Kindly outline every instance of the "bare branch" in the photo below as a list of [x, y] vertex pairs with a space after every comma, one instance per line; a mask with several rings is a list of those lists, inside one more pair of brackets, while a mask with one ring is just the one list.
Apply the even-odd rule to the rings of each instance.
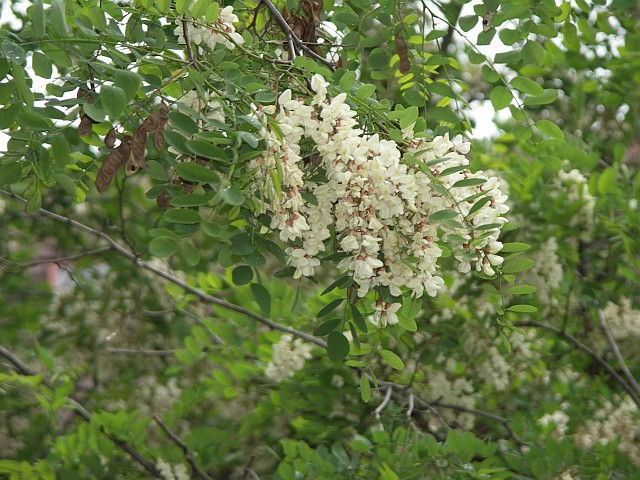
[[194, 474], [196, 474], [201, 478], [205, 480], [214, 480], [209, 475], [198, 466], [193, 457], [193, 453], [189, 449], [187, 445], [176, 435], [172, 432], [169, 428], [157, 415], [153, 415], [153, 417], [156, 422], [174, 443], [180, 447], [183, 452], [185, 458], [190, 465]]
[[183, 32], [184, 40], [185, 38], [186, 49], [190, 64], [193, 65], [196, 70], [200, 71], [200, 67], [196, 60], [191, 47], [189, 34], [188, 29], [188, 24], [187, 20], [183, 18], [182, 20]]
[[113, 249], [107, 246], [76, 254], [63, 257], [36, 260], [25, 263], [21, 263], [13, 261], [0, 257], [0, 263], [4, 263], [19, 268], [24, 269], [46, 264], [59, 264], [76, 260], [84, 257], [100, 255]]
[[[117, 437], [107, 433], [100, 427], [101, 432], [139, 464], [150, 474], [155, 478], [162, 479], [163, 477], [161, 473], [156, 467], [154, 463], [144, 457], [131, 445]], [[6, 359], [14, 366], [18, 373], [24, 376], [34, 376], [38, 374], [33, 371], [16, 356], [4, 347], [0, 346], [0, 355]], [[72, 398], [68, 397], [67, 400], [73, 407], [73, 413], [87, 422], [90, 423], [92, 419], [91, 413], [81, 404]], [[41, 384], [53, 391], [54, 387], [46, 377]]]
[[148, 356], [152, 357], [173, 356], [175, 355], [175, 350], [151, 350], [137, 349], [115, 348], [106, 348], [105, 353], [116, 354], [131, 355]]
[[381, 412], [385, 409], [389, 402], [391, 398], [393, 391], [392, 387], [388, 386], [386, 390], [386, 393], [384, 398], [380, 405], [375, 409], [374, 414], [374, 415], [376, 419], [380, 424], [380, 416]]
[[[293, 44], [302, 50], [311, 57], [322, 63], [328, 67], [333, 71], [335, 70], [335, 65], [316, 53], [311, 49], [301, 40], [295, 34], [276, 6], [269, 0], [262, 0], [262, 2], [269, 10], [285, 34], [287, 38], [289, 46], [291, 52], [296, 52], [293, 48]], [[295, 58], [295, 53], [293, 53], [293, 58]]]
[[[40, 208], [37, 212], [41, 215], [71, 226], [101, 239], [111, 246], [112, 250], [129, 259], [138, 266], [166, 280], [179, 286], [202, 301], [242, 314], [268, 326], [273, 329], [287, 333], [315, 344], [323, 348], [327, 346], [326, 342], [311, 335], [277, 323], [250, 310], [214, 297], [194, 287], [175, 276], [141, 259], [136, 255], [122, 246], [109, 236], [104, 233], [68, 217]], [[1, 194], [26, 204], [24, 199], [10, 192], [0, 190]]]
[[532, 327], [545, 329], [557, 335], [575, 346], [575, 347], [591, 356], [621, 387], [629, 394], [637, 405], [640, 406], [640, 397], [628, 383], [612, 368], [610, 364], [594, 351], [571, 335], [555, 327], [534, 321], [524, 321], [512, 324], [516, 327]]
[[598, 309], [597, 311], [601, 327], [603, 330], [608, 343], [618, 363], [630, 385], [640, 398], [640, 386], [637, 382], [634, 376], [627, 366], [625, 361], [607, 323], [606, 319], [602, 310]]

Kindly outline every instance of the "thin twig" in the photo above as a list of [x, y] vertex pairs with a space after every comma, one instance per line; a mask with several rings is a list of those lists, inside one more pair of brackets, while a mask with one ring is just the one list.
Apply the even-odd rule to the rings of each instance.
[[194, 474], [196, 474], [201, 478], [205, 480], [214, 480], [209, 475], [198, 466], [193, 457], [193, 453], [189, 449], [187, 445], [176, 435], [172, 432], [169, 428], [158, 416], [154, 414], [153, 417], [156, 422], [174, 443], [180, 447], [183, 452], [185, 458], [190, 465]]
[[[65, 216], [40, 208], [37, 212], [41, 215], [69, 225], [99, 238], [109, 244], [114, 251], [129, 259], [138, 266], [182, 288], [187, 292], [194, 295], [201, 300], [244, 315], [268, 326], [273, 329], [287, 333], [315, 344], [326, 349], [327, 345], [324, 341], [304, 332], [279, 324], [248, 309], [225, 301], [201, 291], [175, 276], [141, 259], [136, 255], [123, 247], [108, 235], [84, 224]], [[0, 190], [1, 194], [26, 204], [26, 200], [10, 192]]]
[[388, 386], [386, 390], [386, 394], [383, 400], [379, 406], [375, 409], [374, 414], [375, 417], [378, 422], [380, 422], [380, 416], [381, 412], [385, 409], [389, 402], [391, 398], [393, 391], [392, 387]]
[[185, 41], [187, 54], [189, 59], [190, 64], [193, 65], [196, 70], [200, 71], [200, 67], [196, 60], [191, 47], [189, 35], [188, 30], [188, 24], [187, 20], [183, 18], [182, 22], [183, 30], [183, 34]]
[[640, 386], [631, 372], [628, 367], [612, 334], [602, 310], [598, 309], [597, 311], [601, 327], [605, 334], [608, 343], [615, 357], [630, 385], [640, 398]]
[[269, 10], [285, 34], [287, 38], [290, 50], [294, 53], [293, 44], [302, 50], [311, 57], [326, 65], [331, 71], [335, 71], [335, 65], [316, 53], [311, 49], [301, 40], [295, 34], [276, 6], [269, 0], [262, 0], [262, 2]]
[[175, 356], [175, 350], [153, 350], [137, 349], [115, 348], [108, 348], [104, 351], [107, 353], [114, 354], [132, 355], [147, 356], [152, 357], [156, 356], [160, 357], [165, 356]]
[[[159, 479], [163, 478], [162, 474], [157, 468], [154, 463], [142, 456], [133, 446], [113, 435], [107, 433], [100, 427], [101, 432], [139, 464], [150, 474]], [[4, 347], [0, 346], [0, 355], [6, 359], [14, 366], [18, 373], [24, 376], [35, 376], [38, 374], [33, 371], [16, 356]], [[67, 400], [72, 407], [73, 413], [88, 423], [92, 422], [92, 415], [82, 404], [68, 396]], [[46, 377], [41, 383], [53, 392], [54, 387]]]
[[638, 396], [632, 387], [612, 368], [610, 364], [594, 351], [571, 335], [555, 327], [534, 321], [524, 321], [512, 324], [516, 327], [532, 327], [545, 329], [557, 335], [575, 346], [575, 347], [591, 356], [632, 398], [637, 405], [640, 406], [640, 396]]
[[109, 245], [105, 247], [102, 247], [92, 250], [76, 254], [63, 257], [36, 260], [25, 263], [21, 263], [13, 261], [0, 257], [0, 262], [8, 264], [18, 268], [24, 269], [46, 264], [59, 264], [76, 260], [84, 257], [98, 255], [113, 250]]

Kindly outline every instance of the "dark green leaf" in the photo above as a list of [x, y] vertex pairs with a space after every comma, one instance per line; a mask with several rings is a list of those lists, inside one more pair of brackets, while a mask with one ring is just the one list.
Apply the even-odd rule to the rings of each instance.
[[325, 336], [329, 334], [335, 330], [342, 322], [342, 320], [338, 318], [326, 321], [320, 325], [314, 330], [313, 335], [316, 336]]
[[235, 268], [232, 272], [232, 280], [234, 284], [239, 286], [248, 284], [252, 281], [254, 274], [253, 269], [246, 265], [242, 265]]
[[149, 252], [153, 255], [162, 258], [166, 258], [171, 256], [177, 252], [177, 246], [174, 240], [168, 237], [159, 236], [152, 239], [149, 243]]
[[343, 359], [348, 354], [350, 349], [348, 340], [342, 333], [334, 331], [335, 332], [330, 333], [327, 339], [327, 348], [328, 356], [331, 360], [335, 361], [339, 361]]
[[459, 22], [460, 27], [464, 32], [468, 32], [469, 31], [477, 24], [479, 17], [476, 15], [467, 15], [469, 16], [464, 16], [460, 17]]
[[100, 95], [102, 106], [107, 114], [114, 120], [119, 119], [122, 114], [127, 103], [127, 100], [125, 92], [122, 88], [113, 86], [103, 85], [100, 91]]
[[262, 284], [256, 283], [252, 283], [251, 288], [254, 298], [262, 311], [266, 316], [270, 316], [271, 302], [271, 297], [269, 292]]
[[339, 298], [341, 299], [336, 299], [326, 305], [318, 312], [317, 317], [320, 318], [327, 315], [337, 308], [343, 301], [344, 303], [345, 298]]
[[182, 208], [176, 208], [165, 211], [164, 216], [167, 221], [172, 223], [185, 224], [192, 224], [199, 223], [201, 220], [198, 211], [192, 209]]
[[196, 123], [191, 117], [180, 112], [171, 112], [169, 115], [169, 123], [175, 128], [188, 135], [192, 135], [198, 132], [199, 129]]
[[220, 179], [217, 173], [210, 169], [193, 162], [187, 162], [183, 163], [178, 163], [175, 168], [179, 176], [184, 180], [202, 183], [216, 182], [220, 180]]

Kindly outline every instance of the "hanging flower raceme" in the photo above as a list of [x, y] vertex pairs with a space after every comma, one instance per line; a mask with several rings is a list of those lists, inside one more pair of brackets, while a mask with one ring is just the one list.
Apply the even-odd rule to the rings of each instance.
[[[263, 110], [257, 114], [263, 124], [262, 135], [267, 145], [266, 152], [251, 163], [256, 173], [255, 191], [262, 193], [263, 209], [271, 218], [270, 228], [278, 231], [281, 240], [288, 243], [288, 263], [295, 268], [294, 278], [314, 275], [327, 240], [334, 235], [336, 252], [342, 256], [337, 266], [352, 277], [358, 296], [363, 297], [374, 287], [388, 287], [391, 296], [400, 296], [407, 290], [417, 297], [427, 294], [434, 297], [444, 283], [438, 272], [437, 260], [444, 254], [438, 243], [444, 240], [454, 251], [461, 272], [469, 272], [472, 267], [489, 275], [494, 273], [493, 267], [503, 261], [497, 254], [503, 246], [498, 240], [499, 230], [507, 220], [500, 216], [508, 211], [497, 177], [483, 178], [481, 172], [471, 173], [466, 156], [471, 145], [458, 136], [451, 141], [447, 134], [430, 140], [409, 138], [407, 148], [402, 151], [396, 142], [373, 135], [366, 135], [359, 127], [355, 113], [346, 102], [346, 93], [332, 98], [327, 97], [327, 82], [318, 74], [310, 81], [315, 94], [308, 105], [304, 99], [294, 99], [289, 89], [280, 95], [274, 116], [267, 122], [269, 112]], [[399, 304], [388, 304], [380, 299], [374, 306], [374, 322], [381, 326], [396, 323]], [[305, 169], [300, 144], [310, 140], [319, 161], [318, 169]]]
[[223, 45], [230, 50], [234, 50], [237, 45], [242, 45], [244, 41], [243, 37], [237, 32], [233, 24], [239, 21], [238, 17], [233, 12], [233, 6], [227, 6], [221, 10], [217, 19], [213, 24], [208, 24], [200, 22], [196, 22], [192, 20], [186, 23], [187, 32], [185, 36], [185, 22], [178, 20], [178, 25], [173, 32], [178, 38], [178, 44], [185, 44], [187, 38], [199, 47], [206, 45], [212, 51], [218, 43]]

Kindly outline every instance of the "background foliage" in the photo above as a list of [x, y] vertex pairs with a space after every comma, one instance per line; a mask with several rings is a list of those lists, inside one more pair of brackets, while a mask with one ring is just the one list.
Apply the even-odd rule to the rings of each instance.
[[[639, 159], [640, 11], [633, 0], [418, 2], [345, 0], [269, 2], [38, 0], [3, 4], [12, 17], [0, 28], [0, 126], [7, 143], [0, 159], [0, 391], [0, 478], [384, 478], [636, 478], [640, 472], [639, 371], [640, 302]], [[499, 176], [511, 210], [501, 236], [504, 261], [495, 274], [461, 275], [449, 255], [439, 260], [446, 286], [435, 298], [400, 297], [399, 324], [377, 329], [371, 321], [373, 293], [358, 303], [329, 252], [313, 278], [292, 279], [283, 242], [268, 230], [250, 162], [269, 151], [255, 111], [269, 108], [286, 88], [302, 98], [312, 95], [310, 80], [315, 73], [328, 80], [330, 97], [344, 93], [365, 135], [379, 134], [402, 145], [408, 130], [427, 137], [463, 134], [474, 140], [468, 157], [473, 168]], [[490, 141], [473, 138], [477, 121], [469, 112], [487, 101], [498, 114], [498, 132]], [[300, 143], [305, 166], [314, 168], [314, 146]]]

